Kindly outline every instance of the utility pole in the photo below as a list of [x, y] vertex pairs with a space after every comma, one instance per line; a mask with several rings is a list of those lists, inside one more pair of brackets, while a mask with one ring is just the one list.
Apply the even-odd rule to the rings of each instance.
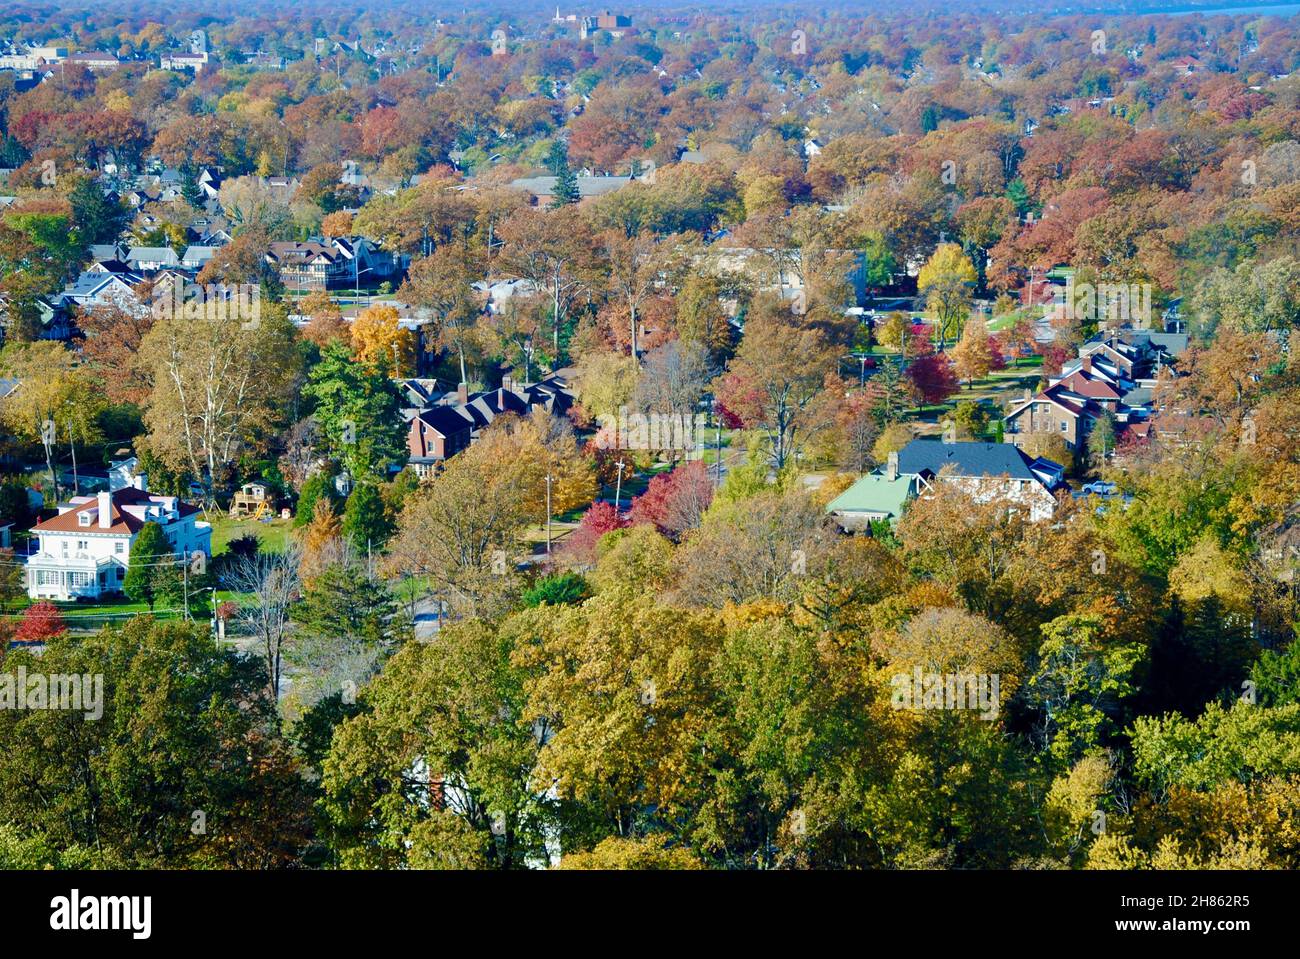
[[188, 581], [189, 561], [188, 557], [182, 557], [183, 573], [183, 595], [184, 617], [187, 622], [191, 619], [188, 593]]
[[552, 482], [552, 475], [548, 472], [546, 476], [546, 550], [548, 556], [552, 550], [551, 524]]
[[621, 479], [623, 470], [626, 464], [621, 458], [616, 464], [617, 472], [615, 505], [616, 511], [620, 509], [621, 489]]
[[716, 436], [716, 469], [717, 483], [720, 487], [722, 480], [721, 434], [721, 422], [720, 417], [715, 420]]
[[79, 482], [75, 443], [75, 434], [72, 422], [70, 421], [68, 426], [69, 432], [69, 439], [72, 461], [74, 484], [74, 495], [79, 495]]

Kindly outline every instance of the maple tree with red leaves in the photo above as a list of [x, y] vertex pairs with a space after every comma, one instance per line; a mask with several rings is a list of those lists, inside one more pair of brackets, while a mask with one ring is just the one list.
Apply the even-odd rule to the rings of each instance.
[[712, 501], [713, 485], [703, 461], [693, 460], [680, 465], [672, 471], [655, 476], [649, 483], [644, 494], [633, 499], [630, 516], [633, 525], [651, 524], [665, 535], [675, 539], [698, 524], [702, 514]]
[[14, 636], [14, 641], [22, 643], [41, 643], [68, 630], [59, 608], [49, 601], [43, 601], [34, 604], [25, 611]]

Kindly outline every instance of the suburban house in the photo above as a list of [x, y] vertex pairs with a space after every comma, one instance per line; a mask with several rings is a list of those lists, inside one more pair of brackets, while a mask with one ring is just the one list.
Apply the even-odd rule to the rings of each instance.
[[197, 74], [202, 71], [208, 63], [208, 54], [204, 52], [179, 52], [177, 53], [163, 54], [160, 58], [160, 69], [177, 71], [192, 70]]
[[408, 428], [408, 443], [409, 463], [419, 477], [431, 475], [441, 463], [470, 445], [474, 429], [474, 420], [460, 406], [436, 405], [417, 411]]
[[279, 271], [281, 281], [289, 290], [324, 290], [356, 285], [373, 286], [377, 283], [397, 279], [405, 266], [402, 258], [382, 250], [366, 239], [337, 237], [329, 239], [314, 238], [304, 242], [273, 242], [266, 256], [267, 262]]
[[1105, 331], [1082, 345], [1079, 357], [1064, 364], [1060, 373], [1049, 379], [1049, 387], [1012, 405], [1004, 420], [1004, 440], [1020, 448], [1028, 435], [1052, 434], [1060, 436], [1071, 451], [1081, 450], [1098, 419], [1107, 414], [1114, 416], [1117, 437], [1127, 434], [1138, 440], [1149, 435], [1151, 392], [1161, 371], [1174, 369], [1178, 358], [1187, 347], [1187, 334], [1163, 333], [1146, 330], [1117, 329]]
[[1043, 458], [1032, 458], [1012, 444], [965, 441], [949, 443], [916, 438], [898, 452], [898, 474], [918, 477], [928, 484], [938, 481], [952, 483], [970, 494], [977, 502], [1001, 496], [1028, 507], [1030, 519], [1035, 521], [1052, 517], [1056, 507], [1055, 492], [1064, 487], [1064, 466]]
[[77, 496], [59, 507], [58, 515], [37, 524], [30, 530], [37, 549], [27, 559], [26, 584], [31, 599], [71, 600], [121, 592], [129, 564], [130, 547], [147, 521], [160, 524], [176, 556], [190, 557], [196, 552], [211, 556], [211, 525], [198, 519], [199, 509], [172, 496], [149, 494], [144, 476], [135, 477], [136, 485], [86, 496]]
[[221, 247], [213, 245], [190, 245], [185, 250], [180, 261], [181, 267], [187, 270], [197, 272], [201, 270]]
[[892, 525], [897, 523], [907, 503], [929, 485], [921, 476], [902, 474], [899, 470], [898, 452], [891, 452], [885, 469], [864, 475], [827, 505], [826, 511], [845, 532], [868, 532], [873, 522], [887, 521]]
[[273, 242], [265, 258], [271, 265], [278, 269], [281, 281], [289, 290], [322, 290], [341, 285], [351, 272], [351, 264], [346, 262], [327, 244], [317, 241], [297, 242]]
[[461, 383], [454, 394], [447, 394], [431, 405], [409, 411], [408, 438], [408, 462], [420, 477], [431, 475], [447, 459], [466, 448], [476, 439], [480, 431], [501, 415], [510, 414], [526, 416], [536, 409], [543, 409], [554, 415], [561, 415], [573, 405], [573, 395], [566, 381], [556, 375], [536, 384], [518, 384], [506, 376], [498, 389], [469, 394], [467, 383]]
[[135, 485], [140, 460], [134, 456], [129, 456], [111, 461], [107, 466], [92, 464], [82, 465], [76, 469], [70, 468], [60, 471], [59, 483], [73, 488], [76, 494], [97, 492], [101, 490], [117, 491]]
[[132, 269], [139, 272], [153, 272], [168, 268], [176, 268], [181, 266], [181, 259], [171, 247], [134, 247], [127, 251], [127, 262]]
[[[620, 189], [632, 181], [632, 176], [586, 176], [580, 175], [576, 177], [578, 192], [580, 201], [604, 195]], [[546, 206], [554, 196], [554, 192], [558, 178], [554, 176], [539, 176], [514, 179], [509, 185], [513, 188], [522, 190], [529, 195], [529, 203], [533, 206]]]
[[140, 306], [140, 301], [133, 288], [133, 282], [139, 282], [139, 278], [128, 274], [117, 274], [101, 271], [87, 271], [79, 275], [77, 280], [65, 287], [53, 304], [56, 307], [89, 309], [99, 306], [115, 306], [124, 310], [134, 310]]

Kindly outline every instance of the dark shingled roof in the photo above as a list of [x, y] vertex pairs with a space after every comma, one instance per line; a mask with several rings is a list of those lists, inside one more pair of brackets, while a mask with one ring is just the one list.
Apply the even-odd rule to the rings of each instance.
[[1030, 460], [1012, 444], [962, 441], [953, 443], [916, 439], [899, 451], [899, 469], [901, 473], [918, 474], [927, 471], [937, 474], [946, 467], [952, 466], [956, 474], [964, 476], [1008, 476], [1013, 479], [1038, 480], [1029, 467]]

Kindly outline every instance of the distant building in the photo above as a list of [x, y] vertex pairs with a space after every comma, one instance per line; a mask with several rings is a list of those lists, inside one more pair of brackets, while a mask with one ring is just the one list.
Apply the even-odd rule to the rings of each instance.
[[900, 518], [907, 503], [914, 499], [920, 490], [929, 486], [919, 476], [900, 473], [898, 453], [890, 453], [886, 468], [863, 476], [826, 506], [826, 511], [845, 532], [864, 532], [869, 530], [873, 522], [888, 522], [892, 525]]
[[335, 237], [330, 239], [316, 238], [303, 242], [289, 241], [272, 243], [266, 256], [267, 262], [277, 269], [282, 283], [290, 290], [320, 290], [341, 288], [351, 285], [373, 286], [377, 283], [398, 279], [405, 267], [405, 259], [383, 250], [364, 238]]
[[471, 394], [462, 382], [455, 394], [447, 394], [437, 403], [420, 410], [414, 410], [408, 426], [408, 463], [420, 477], [431, 475], [449, 458], [468, 447], [478, 436], [480, 431], [500, 416], [510, 414], [526, 416], [539, 407], [556, 416], [565, 413], [573, 404], [573, 395], [566, 381], [556, 375], [536, 384], [517, 384], [507, 377], [498, 389]]
[[9, 69], [21, 71], [35, 71], [61, 62], [68, 57], [68, 49], [64, 47], [52, 46], [38, 46], [0, 56], [0, 69]]
[[160, 69], [178, 71], [191, 70], [197, 74], [207, 66], [209, 59], [207, 52], [189, 53], [183, 53], [163, 54], [160, 58]]
[[98, 52], [83, 52], [70, 55], [64, 60], [65, 64], [84, 66], [93, 71], [108, 70], [116, 69], [121, 63], [116, 56], [108, 53]]
[[[629, 176], [576, 176], [580, 201], [619, 190], [634, 179]], [[528, 192], [531, 205], [536, 206], [548, 204], [552, 198], [558, 178], [554, 176], [539, 176], [512, 180], [509, 186]]]

